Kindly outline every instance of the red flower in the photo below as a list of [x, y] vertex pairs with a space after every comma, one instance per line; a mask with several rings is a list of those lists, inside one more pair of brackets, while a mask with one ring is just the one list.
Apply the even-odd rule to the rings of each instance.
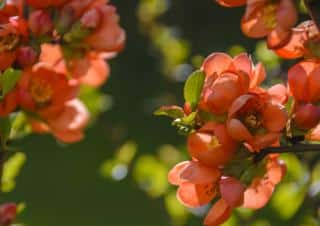
[[125, 32], [119, 25], [119, 17], [114, 6], [108, 5], [98, 5], [94, 7], [89, 10], [82, 16], [81, 21], [84, 25], [93, 30], [91, 34], [86, 38], [84, 42], [90, 46], [93, 50], [110, 52], [119, 51], [124, 47], [125, 39], [126, 37]]
[[285, 128], [288, 118], [283, 106], [278, 102], [279, 98], [275, 99], [264, 91], [260, 93], [255, 93], [242, 95], [234, 101], [229, 110], [227, 125], [228, 132], [232, 138], [238, 141], [246, 142], [253, 150], [258, 151], [263, 148], [270, 146], [277, 142], [281, 134], [281, 131]]
[[220, 172], [217, 168], [213, 167], [209, 167], [195, 161], [187, 161], [178, 164], [169, 172], [168, 177], [170, 183], [179, 186], [177, 193], [177, 197], [179, 201], [183, 204], [188, 207], [199, 207], [209, 203], [217, 194], [216, 184], [220, 177]]
[[287, 44], [278, 48], [272, 48], [281, 58], [291, 59], [303, 57], [310, 58], [316, 58], [320, 56], [319, 50], [320, 44], [320, 34], [316, 26], [313, 21], [305, 21], [295, 28], [293, 28], [291, 33], [290, 38]]
[[234, 156], [237, 146], [234, 140], [230, 137], [224, 124], [218, 124], [213, 122], [209, 122], [196, 132], [192, 134], [188, 137], [188, 149], [191, 156], [195, 159], [199, 160], [200, 162], [209, 166], [216, 167], [223, 165], [230, 161]]
[[19, 82], [18, 81], [18, 86], [19, 104], [25, 109], [36, 113], [44, 117], [48, 117], [56, 114], [61, 112], [66, 102], [74, 98], [77, 93], [78, 87], [72, 84], [72, 80], [69, 80], [65, 74], [60, 73], [56, 72], [52, 66], [48, 64], [42, 63], [38, 63], [32, 67], [25, 69]]
[[241, 54], [233, 59], [224, 53], [214, 53], [208, 57], [203, 64], [202, 69], [206, 75], [205, 83], [199, 105], [200, 109], [206, 110], [215, 114], [221, 114], [227, 112], [232, 102], [238, 97], [248, 92], [248, 90], [254, 89], [265, 79], [265, 71], [261, 63], [254, 67], [250, 58], [245, 54]]
[[320, 99], [320, 64], [315, 61], [304, 61], [295, 65], [289, 70], [288, 75], [288, 84], [291, 95], [293, 96], [296, 102], [294, 112], [295, 110], [294, 119], [297, 126], [302, 129], [310, 129], [314, 127], [319, 123], [320, 119], [320, 109], [317, 105]]
[[251, 184], [246, 190], [244, 194], [244, 202], [243, 207], [253, 209], [259, 209], [265, 206], [270, 199], [274, 191], [275, 187], [284, 177], [286, 173], [286, 166], [282, 161], [278, 160], [278, 156], [272, 156], [268, 158], [266, 166], [266, 172], [263, 177], [258, 177], [253, 180]]
[[59, 140], [65, 143], [71, 143], [80, 141], [84, 137], [83, 130], [87, 125], [89, 121], [89, 115], [88, 111], [81, 101], [75, 99], [65, 103], [62, 111], [58, 114], [50, 117], [44, 118], [44, 121], [38, 121], [35, 119], [31, 119], [31, 124], [34, 132], [41, 133], [46, 133], [50, 132]]
[[281, 0], [277, 1], [265, 0], [261, 0], [257, 1], [247, 1], [247, 6], [246, 11], [241, 23], [242, 30], [247, 36], [255, 38], [259, 38], [263, 37], [268, 36], [268, 46], [271, 47], [283, 46], [288, 40], [290, 36], [290, 30], [295, 24], [297, 20], [297, 11], [293, 0]]

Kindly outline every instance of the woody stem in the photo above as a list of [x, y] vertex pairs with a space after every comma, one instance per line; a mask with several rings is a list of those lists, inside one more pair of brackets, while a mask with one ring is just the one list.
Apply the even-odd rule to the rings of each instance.
[[318, 144], [294, 144], [293, 146], [289, 146], [273, 147], [268, 148], [264, 149], [255, 156], [254, 159], [255, 162], [258, 162], [264, 159], [267, 155], [272, 154], [291, 153], [295, 153], [314, 152], [320, 152], [320, 145]]
[[304, 2], [313, 21], [314, 21], [318, 28], [319, 31], [320, 29], [320, 1], [318, 0], [304, 0]]

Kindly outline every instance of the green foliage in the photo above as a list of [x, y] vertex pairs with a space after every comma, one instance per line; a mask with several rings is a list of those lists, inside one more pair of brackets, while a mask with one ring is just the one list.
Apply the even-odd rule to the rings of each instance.
[[16, 178], [19, 174], [22, 168], [26, 161], [26, 157], [24, 153], [23, 153], [20, 152], [15, 154], [11, 157], [5, 162], [3, 170], [2, 183], [2, 191], [5, 192], [10, 192], [14, 189], [16, 184], [15, 180]]
[[167, 190], [169, 186], [167, 179], [168, 168], [165, 164], [161, 163], [158, 159], [151, 155], [144, 155], [139, 158], [135, 164], [133, 171], [133, 176], [139, 187], [152, 197], [158, 197], [164, 194]]
[[204, 83], [205, 79], [205, 75], [204, 72], [200, 71], [196, 71], [190, 75], [185, 84], [184, 91], [184, 96], [186, 103], [188, 103], [190, 104], [192, 109], [195, 109], [198, 104], [200, 98]]
[[91, 120], [95, 120], [100, 114], [108, 110], [112, 107], [112, 99], [108, 95], [104, 94], [101, 90], [87, 86], [82, 86], [80, 92], [80, 98], [86, 106], [90, 113]]
[[261, 41], [257, 43], [255, 53], [256, 58], [263, 63], [266, 68], [270, 69], [274, 69], [280, 66], [280, 59], [273, 51], [269, 50], [265, 41]]
[[159, 116], [166, 116], [175, 119], [184, 117], [184, 112], [182, 108], [178, 106], [163, 106], [154, 112], [154, 115]]
[[169, 192], [165, 197], [165, 205], [166, 209], [172, 220], [174, 225], [185, 225], [186, 222], [188, 218], [189, 214], [185, 207], [180, 203], [179, 202], [176, 197], [176, 192]]
[[128, 171], [128, 169], [131, 163], [137, 152], [137, 144], [132, 141], [128, 141], [122, 145], [116, 152], [114, 158], [106, 160], [101, 166], [100, 168], [100, 172], [103, 177], [108, 178], [115, 180], [120, 180], [124, 179], [127, 175]]
[[15, 86], [21, 76], [22, 72], [20, 70], [16, 70], [12, 68], [10, 68], [6, 70], [0, 75], [0, 85], [2, 93], [2, 97], [3, 97], [11, 91]]

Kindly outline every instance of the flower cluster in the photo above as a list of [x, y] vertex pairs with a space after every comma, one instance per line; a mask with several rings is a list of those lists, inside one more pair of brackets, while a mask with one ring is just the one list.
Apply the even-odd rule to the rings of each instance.
[[108, 0], [29, 0], [25, 1], [19, 0], [7, 0], [0, 10], [0, 70], [2, 74], [0, 78], [1, 91], [0, 116], [4, 118], [18, 111], [24, 112], [27, 116], [33, 131], [39, 133], [51, 133], [59, 140], [67, 143], [79, 141], [83, 136], [83, 130], [89, 122], [89, 113], [86, 107], [79, 99], [79, 91], [82, 85], [98, 88], [107, 80], [110, 71], [107, 61], [123, 49], [125, 40], [125, 33], [119, 24], [119, 17], [114, 6], [110, 5]]
[[271, 197], [276, 185], [284, 178], [286, 171], [286, 166], [279, 158], [279, 154], [268, 154], [268, 149], [276, 148], [285, 143], [289, 146], [297, 143], [298, 137], [304, 143], [308, 141], [320, 139], [320, 110], [317, 104], [320, 97], [320, 65], [313, 61], [304, 61], [292, 67], [288, 73], [288, 86], [277, 84], [267, 89], [261, 86], [266, 76], [265, 67], [261, 64], [254, 65], [250, 57], [246, 54], [241, 54], [233, 58], [223, 53], [214, 53], [206, 58], [200, 70], [193, 73], [186, 82], [184, 93], [186, 102], [184, 108], [173, 106], [162, 107], [155, 114], [174, 118], [173, 125], [177, 126], [179, 130], [188, 136], [187, 143], [188, 150], [192, 160], [180, 163], [169, 172], [169, 180], [171, 184], [179, 186], [177, 193], [178, 200], [187, 207], [194, 208], [209, 204], [212, 200], [216, 201], [203, 222], [208, 226], [216, 226], [221, 224], [229, 218], [233, 209], [240, 206], [252, 209], [258, 209], [264, 207]]

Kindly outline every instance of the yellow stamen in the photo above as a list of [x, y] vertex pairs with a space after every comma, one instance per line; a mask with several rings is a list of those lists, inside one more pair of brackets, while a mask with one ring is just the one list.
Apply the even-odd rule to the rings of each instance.
[[269, 4], [263, 8], [263, 21], [265, 25], [268, 29], [274, 29], [277, 25], [277, 20], [276, 16], [277, 10], [277, 4], [271, 4], [273, 3]]
[[39, 80], [32, 80], [30, 86], [30, 92], [32, 97], [37, 103], [42, 104], [43, 104], [51, 100], [51, 99], [53, 92], [51, 87], [50, 84], [44, 82]]

